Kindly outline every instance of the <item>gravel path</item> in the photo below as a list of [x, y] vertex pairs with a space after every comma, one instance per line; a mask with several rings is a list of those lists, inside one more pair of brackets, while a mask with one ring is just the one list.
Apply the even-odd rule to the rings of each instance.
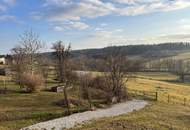
[[124, 114], [131, 112], [135, 110], [138, 110], [145, 107], [148, 103], [146, 101], [140, 100], [131, 100], [133, 101], [129, 101], [122, 103], [117, 104], [112, 106], [112, 107], [105, 109], [99, 109], [95, 111], [88, 111], [80, 113], [78, 113], [65, 117], [52, 120], [45, 122], [40, 123], [30, 126], [26, 128], [20, 129], [23, 130], [59, 130], [63, 130], [63, 128], [71, 128], [78, 124], [80, 124], [90, 120], [96, 119], [104, 117], [110, 117], [119, 115]]

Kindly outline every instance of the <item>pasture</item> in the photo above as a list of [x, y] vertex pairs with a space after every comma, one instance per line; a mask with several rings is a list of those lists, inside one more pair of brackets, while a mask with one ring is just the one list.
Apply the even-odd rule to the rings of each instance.
[[189, 107], [181, 106], [181, 105], [162, 103], [158, 102], [154, 102], [150, 105], [139, 111], [135, 111], [132, 113], [115, 117], [109, 118], [105, 118], [95, 121], [93, 121], [87, 124], [81, 126], [77, 128], [71, 129], [72, 130], [189, 130], [190, 128], [190, 111]]
[[[111, 118], [105, 118], [95, 121], [93, 121], [87, 124], [79, 126], [78, 128], [70, 129], [73, 130], [132, 130], [140, 130], [144, 129], [153, 130], [189, 130], [190, 128], [190, 108], [189, 106], [185, 106], [181, 104], [171, 103], [167, 103], [167, 95], [163, 94], [168, 94], [176, 96], [183, 99], [183, 97], [190, 99], [190, 86], [176, 83], [170, 81], [175, 81], [178, 77], [170, 73], [150, 72], [140, 72], [135, 74], [136, 78], [132, 79], [127, 82], [127, 85], [129, 89], [144, 91], [150, 91], [154, 92], [157, 91], [159, 95], [157, 96], [159, 97], [158, 102], [150, 102], [150, 105], [139, 111], [136, 111], [132, 113]], [[189, 104], [190, 106], [190, 100], [188, 100]]]
[[[65, 97], [63, 93], [57, 93], [49, 92], [49, 87], [58, 84], [49, 79], [52, 83], [48, 83], [48, 88], [43, 91], [39, 93], [24, 93], [20, 90], [18, 86], [11, 82], [7, 82], [7, 88], [11, 91], [6, 94], [0, 94], [0, 130], [16, 130], [29, 125], [48, 120], [64, 116], [66, 111], [65, 107], [54, 104]], [[171, 127], [175, 129], [184, 128], [184, 130], [188, 130], [190, 127], [189, 123], [190, 121], [190, 107], [178, 104], [159, 102], [150, 102], [151, 105], [147, 107], [140, 111], [132, 113], [128, 115], [124, 115], [112, 118], [107, 118], [96, 121], [94, 123], [85, 125], [78, 129], [88, 130], [92, 130], [96, 128], [101, 130], [112, 129], [128, 129], [133, 128], [140, 129], [144, 128], [155, 129], [168, 129]], [[171, 81], [175, 81], [177, 77], [175, 75], [168, 73], [156, 73], [158, 72], [150, 73], [144, 73], [140, 72], [135, 74], [136, 78], [132, 78], [127, 82], [127, 86], [129, 89], [158, 92], [160, 100], [167, 101], [167, 96], [162, 96], [160, 95], [168, 94], [176, 96], [182, 98], [186, 97], [186, 98], [190, 99], [190, 86], [173, 82]], [[72, 105], [72, 112], [84, 111], [88, 109], [88, 104], [85, 100], [83, 104], [80, 107]], [[69, 90], [69, 97], [73, 99], [77, 99], [77, 87]], [[4, 84], [0, 84], [1, 89]], [[4, 76], [0, 78], [5, 78]]]

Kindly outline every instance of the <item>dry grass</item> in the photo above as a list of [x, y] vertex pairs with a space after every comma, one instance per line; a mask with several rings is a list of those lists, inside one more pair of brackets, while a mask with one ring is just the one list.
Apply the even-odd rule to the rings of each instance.
[[189, 107], [185, 107], [180, 105], [169, 105], [164, 103], [160, 103], [156, 102], [158, 103], [153, 103], [152, 105], [148, 106], [143, 109], [139, 111], [136, 111], [132, 113], [115, 117], [109, 118], [104, 118], [97, 121], [93, 121], [90, 123], [83, 125], [80, 127], [72, 129], [70, 130], [189, 130], [190, 128], [190, 111]]
[[[39, 122], [48, 120], [65, 116], [66, 112], [66, 111], [65, 107], [60, 106], [55, 103], [65, 98], [63, 93], [43, 92], [40, 92], [42, 93], [13, 93], [2, 95], [0, 95], [0, 130], [17, 130], [23, 127], [34, 124]], [[87, 109], [87, 103], [84, 105], [79, 107], [73, 106], [71, 110], [72, 112], [83, 111]], [[70, 94], [69, 98], [77, 99], [76, 98], [76, 97]]]
[[[182, 104], [185, 97], [187, 101], [190, 106], [190, 97], [189, 92], [190, 94], [190, 86], [173, 82], [171, 82], [173, 80], [174, 81], [175, 81], [177, 77], [176, 76], [169, 73], [151, 73], [145, 74], [139, 73], [141, 74], [137, 74], [139, 78], [129, 80], [129, 81], [127, 84], [128, 88], [131, 89], [137, 90], [146, 91], [158, 92], [158, 100], [161, 101], [167, 101], [168, 99], [168, 95], [170, 95], [172, 102], [172, 99], [176, 101], [174, 102], [180, 102], [180, 100]], [[168, 81], [170, 81], [170, 82], [165, 82]], [[165, 79], [166, 81], [164, 81]], [[177, 98], [174, 98], [175, 97]]]
[[190, 59], [190, 52], [185, 52], [187, 53], [181, 53], [176, 56], [174, 56], [174, 58], [180, 60], [184, 60], [189, 61]]
[[[12, 90], [17, 90], [13, 93], [9, 93], [5, 95], [0, 95], [0, 130], [15, 130], [38, 122], [56, 118], [59, 117], [64, 116], [65, 112], [65, 108], [55, 105], [55, 101], [56, 102], [63, 99], [64, 96], [61, 92], [60, 94], [42, 91], [41, 93], [25, 94], [27, 93], [20, 93], [19, 87], [12, 83], [6, 87]], [[158, 102], [140, 111], [125, 115], [112, 118], [107, 118], [96, 121], [91, 124], [88, 124], [79, 129], [86, 130], [131, 130], [131, 129], [135, 130], [146, 129], [144, 128], [155, 130], [167, 130], [172, 127], [176, 130], [190, 130], [190, 107], [174, 104], [170, 104]], [[157, 73], [136, 73], [140, 77], [136, 79], [131, 79], [127, 84], [130, 89], [142, 90], [153, 91], [157, 91], [160, 93], [167, 93], [181, 97], [186, 97], [190, 98], [190, 86], [168, 82], [165, 82], [166, 79], [175, 80], [175, 76], [171, 74]], [[70, 90], [69, 94], [73, 99], [77, 99], [77, 91]], [[83, 106], [79, 109], [84, 110], [88, 105], [87, 103], [86, 106]], [[77, 109], [75, 106], [72, 111], [76, 111]], [[167, 97], [162, 97], [162, 99], [167, 99]]]
[[[70, 130], [190, 130], [190, 107], [188, 106], [184, 106], [180, 104], [176, 104], [170, 103], [170, 104], [162, 102], [152, 102], [151, 105], [150, 105], [139, 111], [134, 112], [130, 114], [111, 118], [105, 118], [95, 121], [93, 121], [78, 128], [72, 129]], [[190, 95], [189, 96], [190, 90], [190, 86], [186, 85], [179, 84], [167, 82], [166, 81], [170, 80], [174, 80], [175, 81], [177, 77], [176, 76], [169, 73], [137, 73], [138, 78], [129, 80], [128, 84], [128, 88], [137, 90], [148, 91], [158, 91], [159, 93], [160, 100], [167, 100], [167, 96], [162, 96], [163, 93], [168, 93], [168, 94], [177, 96], [181, 98], [186, 97], [190, 99]]]

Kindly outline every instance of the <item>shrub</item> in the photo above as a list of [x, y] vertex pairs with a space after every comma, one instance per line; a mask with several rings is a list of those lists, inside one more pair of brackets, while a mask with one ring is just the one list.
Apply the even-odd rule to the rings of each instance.
[[26, 87], [26, 91], [29, 92], [39, 92], [42, 88], [44, 81], [43, 77], [41, 75], [37, 74], [34, 74], [26, 73], [22, 75], [21, 80], [21, 84], [22, 84]]
[[[71, 98], [69, 99], [68, 100], [70, 104], [71, 106], [71, 104], [75, 106], [80, 106], [84, 104], [81, 100]], [[60, 100], [54, 103], [57, 104], [55, 105], [66, 107], [66, 103], [65, 99], [61, 99], [63, 100]]]
[[[104, 76], [92, 76], [87, 74], [85, 75], [81, 75], [80, 79], [80, 85], [82, 88], [81, 90], [82, 96], [85, 100], [86, 99], [90, 98], [94, 100], [99, 99], [106, 101], [108, 104], [117, 102], [121, 102], [123, 100], [127, 99], [127, 92], [126, 87], [120, 87], [117, 91], [118, 94], [116, 96], [114, 89], [113, 91], [113, 87], [109, 85], [106, 78], [108, 77]], [[118, 95], [120, 96], [117, 96]]]
[[0, 75], [5, 76], [6, 74], [6, 73], [5, 69], [0, 69]]

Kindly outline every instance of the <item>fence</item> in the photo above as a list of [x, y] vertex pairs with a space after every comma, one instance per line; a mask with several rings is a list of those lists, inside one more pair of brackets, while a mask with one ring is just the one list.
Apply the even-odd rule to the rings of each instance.
[[128, 92], [130, 96], [140, 98], [151, 100], [156, 101], [164, 102], [174, 104], [181, 104], [185, 106], [190, 106], [190, 98], [186, 97], [182, 97], [176, 96], [166, 93], [160, 92], [146, 91], [140, 90], [128, 89]]

